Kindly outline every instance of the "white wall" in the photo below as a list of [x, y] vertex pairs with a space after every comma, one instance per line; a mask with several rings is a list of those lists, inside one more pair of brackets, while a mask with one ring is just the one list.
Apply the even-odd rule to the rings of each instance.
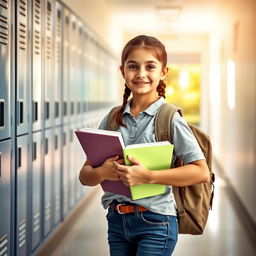
[[[223, 168], [233, 187], [253, 219], [256, 223], [256, 208], [255, 199], [256, 189], [255, 185], [256, 179], [256, 109], [255, 105], [256, 99], [256, 38], [254, 34], [256, 21], [255, 11], [256, 7], [256, 2], [253, 0], [249, 0], [245, 2], [241, 0], [232, 0], [224, 2], [220, 14], [220, 23], [216, 27], [216, 31], [212, 33], [211, 37], [210, 52], [210, 84], [211, 100], [210, 104], [211, 112], [211, 134], [214, 152], [219, 162]], [[229, 89], [228, 91], [228, 75], [227, 64], [228, 60], [232, 60], [235, 65], [235, 106], [233, 110], [229, 105], [228, 102]]]

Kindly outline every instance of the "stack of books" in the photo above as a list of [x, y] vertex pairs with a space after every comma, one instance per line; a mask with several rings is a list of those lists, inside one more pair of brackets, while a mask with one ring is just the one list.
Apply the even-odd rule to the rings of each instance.
[[[121, 133], [117, 131], [111, 131], [89, 128], [85, 128], [80, 130], [74, 131], [89, 161], [94, 168], [102, 165], [106, 159], [118, 155], [120, 159], [124, 157], [125, 165], [131, 165], [127, 158], [128, 154], [133, 157], [141, 163], [148, 169], [152, 171], [170, 169], [171, 163], [172, 162], [173, 146], [170, 142], [166, 141], [162, 142], [146, 143], [129, 145], [125, 147]], [[162, 194], [166, 192], [166, 185], [158, 184], [145, 184], [129, 187], [123, 184], [122, 180], [116, 181], [105, 180], [101, 184], [102, 188], [105, 192], [109, 192], [126, 196], [131, 198], [134, 200]]]

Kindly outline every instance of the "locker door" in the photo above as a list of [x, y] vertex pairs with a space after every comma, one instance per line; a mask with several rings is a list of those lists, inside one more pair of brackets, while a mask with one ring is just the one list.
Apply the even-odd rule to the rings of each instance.
[[69, 154], [69, 163], [70, 161], [69, 170], [70, 174], [69, 178], [70, 178], [69, 184], [70, 188], [70, 206], [71, 210], [74, 206], [75, 202], [75, 194], [76, 186], [75, 182], [76, 170], [75, 156], [76, 152], [74, 136], [74, 129], [75, 131], [74, 125], [71, 125], [68, 134], [70, 151]]
[[55, 72], [54, 77], [55, 81], [54, 94], [54, 125], [57, 126], [61, 124], [62, 122], [62, 112], [63, 114], [62, 105], [62, 74], [63, 50], [63, 10], [61, 4], [58, 2], [56, 2], [55, 9], [55, 60], [54, 58], [55, 66], [54, 64]]
[[32, 130], [37, 131], [42, 129], [42, 83], [41, 78], [42, 80], [42, 73], [41, 61], [42, 55], [42, 33], [41, 28], [42, 24], [42, 8], [40, 0], [33, 0], [32, 4]]
[[5, 139], [10, 137], [10, 91], [11, 82], [10, 79], [11, 78], [10, 67], [11, 33], [11, 1], [4, 0], [6, 1], [1, 1], [0, 8], [0, 61], [0, 78], [1, 76], [0, 83], [0, 140]]
[[63, 123], [66, 124], [70, 122], [70, 118], [71, 108], [69, 91], [70, 71], [70, 32], [71, 28], [70, 23], [71, 23], [70, 18], [70, 14], [66, 8], [64, 11], [64, 36], [63, 41], [64, 39], [63, 54]]
[[30, 88], [29, 83], [29, 57], [28, 52], [29, 54], [28, 37], [28, 16], [29, 2], [26, 0], [17, 0], [16, 13], [17, 24], [16, 29], [17, 29], [16, 34], [16, 68], [17, 66], [16, 75], [17, 82], [16, 87], [17, 103], [16, 109], [17, 117], [16, 115], [17, 129], [17, 135], [21, 135], [27, 133], [29, 125], [28, 120], [29, 122], [28, 114], [29, 114], [28, 110], [29, 106], [29, 92]]
[[71, 14], [70, 41], [70, 78], [68, 86], [68, 89], [70, 97], [71, 102], [70, 103], [71, 105], [70, 120], [72, 123], [76, 121], [77, 117], [77, 102], [78, 86], [77, 71], [78, 67], [77, 48], [77, 20], [75, 16]]
[[44, 80], [44, 116], [45, 128], [48, 128], [53, 127], [53, 118], [54, 110], [53, 99], [54, 87], [57, 86], [53, 83], [54, 79], [53, 74], [54, 76], [54, 70], [53, 66], [54, 62], [53, 39], [53, 18], [54, 10], [53, 1], [51, 0], [47, 0], [46, 2], [45, 0], [44, 11]]
[[32, 232], [31, 236], [32, 240], [32, 252], [40, 243], [42, 238], [41, 237], [41, 233], [42, 228], [41, 217], [42, 212], [41, 208], [42, 196], [41, 190], [42, 188], [42, 154], [42, 132], [36, 132], [32, 134], [32, 194], [32, 215]]
[[54, 179], [53, 188], [53, 195], [52, 199], [54, 207], [54, 225], [56, 225], [60, 222], [61, 214], [60, 210], [61, 208], [61, 169], [62, 157], [61, 143], [62, 145], [61, 138], [61, 127], [58, 127], [54, 129], [54, 148], [53, 159], [54, 157], [53, 166], [53, 176], [54, 174], [53, 181]]
[[53, 163], [53, 140], [54, 142], [53, 135], [53, 131], [54, 130], [50, 129], [49, 130], [45, 130], [44, 149], [44, 236], [46, 237], [50, 232], [52, 228], [52, 216], [53, 212], [52, 203], [51, 197], [52, 199], [52, 177], [53, 171], [52, 173]]
[[27, 197], [27, 186], [28, 156], [29, 152], [28, 143], [28, 134], [23, 136], [17, 137], [16, 165], [18, 167], [16, 168], [17, 192], [16, 196], [17, 202], [17, 231], [16, 235], [17, 243], [16, 245], [17, 255], [26, 256], [27, 254]]
[[65, 216], [68, 214], [70, 202], [70, 160], [69, 153], [70, 155], [69, 138], [69, 126], [64, 126], [63, 131], [62, 139], [63, 139], [63, 183], [63, 216]]
[[11, 183], [10, 185], [11, 178], [10, 174], [11, 170], [10, 165], [11, 167], [11, 140], [10, 140], [0, 142], [0, 200], [1, 204], [0, 211], [0, 249], [1, 255], [10, 255], [10, 245], [11, 237], [10, 239], [11, 208]]

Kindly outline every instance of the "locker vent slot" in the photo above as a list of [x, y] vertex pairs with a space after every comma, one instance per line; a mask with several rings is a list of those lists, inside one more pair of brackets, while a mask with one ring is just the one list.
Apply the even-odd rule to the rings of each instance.
[[40, 227], [40, 212], [38, 211], [34, 213], [33, 220], [33, 231], [34, 233], [38, 231]]
[[58, 148], [58, 137], [59, 136], [55, 135], [55, 150], [59, 149]]
[[56, 53], [57, 57], [56, 55], [57, 59], [57, 62], [60, 63], [61, 63], [61, 42], [57, 42], [57, 55]]
[[33, 142], [33, 161], [35, 161], [37, 157], [37, 143], [35, 142]]
[[19, 23], [19, 48], [22, 50], [26, 50], [26, 45], [27, 35], [26, 30], [27, 32], [26, 25], [24, 23], [20, 22]]
[[19, 147], [18, 150], [18, 167], [19, 169], [22, 165], [22, 153], [21, 155], [22, 151], [21, 147]]
[[45, 138], [45, 155], [49, 154], [48, 153], [48, 138]]
[[61, 12], [59, 9], [57, 12], [57, 36], [60, 37], [61, 37], [61, 21], [62, 15], [61, 17]]
[[46, 53], [47, 59], [51, 59], [51, 37], [47, 36], [46, 39]]
[[19, 225], [19, 241], [18, 239], [19, 248], [21, 248], [26, 242], [26, 223], [25, 219], [21, 221]]
[[0, 128], [4, 127], [4, 119], [5, 121], [4, 112], [4, 103], [2, 100], [0, 103]]
[[8, 9], [8, 1], [6, 0], [0, 0], [0, 7], [3, 7], [4, 9]]
[[47, 30], [51, 31], [51, 22], [52, 24], [51, 19], [52, 19], [51, 15], [52, 11], [52, 7], [51, 2], [48, 1], [47, 4], [47, 24], [46, 28], [47, 26]]
[[19, 14], [25, 17], [26, 17], [26, 12], [27, 8], [26, 1], [22, 0], [20, 0], [19, 3]]
[[23, 119], [24, 108], [23, 110], [24, 105], [22, 101], [20, 101], [19, 104], [19, 123], [22, 124], [24, 120]]
[[4, 234], [1, 238], [0, 236], [0, 255], [7, 255], [8, 245], [8, 237], [6, 233], [5, 236]]
[[41, 17], [41, 6], [40, 1], [36, 0], [35, 3], [34, 9], [35, 9], [34, 15], [34, 19], [37, 24], [40, 25]]
[[55, 118], [59, 117], [59, 102], [55, 102]]
[[40, 35], [40, 31], [36, 30], [34, 32], [34, 52], [35, 54], [40, 55], [40, 49], [41, 51], [40, 44], [41, 46], [40, 41], [40, 37], [41, 39]]
[[[0, 14], [0, 44], [4, 45], [8, 45], [8, 19]], [[1, 11], [1, 7], [0, 9]]]

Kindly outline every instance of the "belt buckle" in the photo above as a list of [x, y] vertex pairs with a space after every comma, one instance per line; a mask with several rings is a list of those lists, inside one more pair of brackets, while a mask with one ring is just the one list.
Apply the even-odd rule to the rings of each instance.
[[125, 213], [120, 211], [119, 207], [123, 205], [126, 205], [124, 204], [117, 204], [116, 208], [118, 213], [121, 214], [127, 214]]

